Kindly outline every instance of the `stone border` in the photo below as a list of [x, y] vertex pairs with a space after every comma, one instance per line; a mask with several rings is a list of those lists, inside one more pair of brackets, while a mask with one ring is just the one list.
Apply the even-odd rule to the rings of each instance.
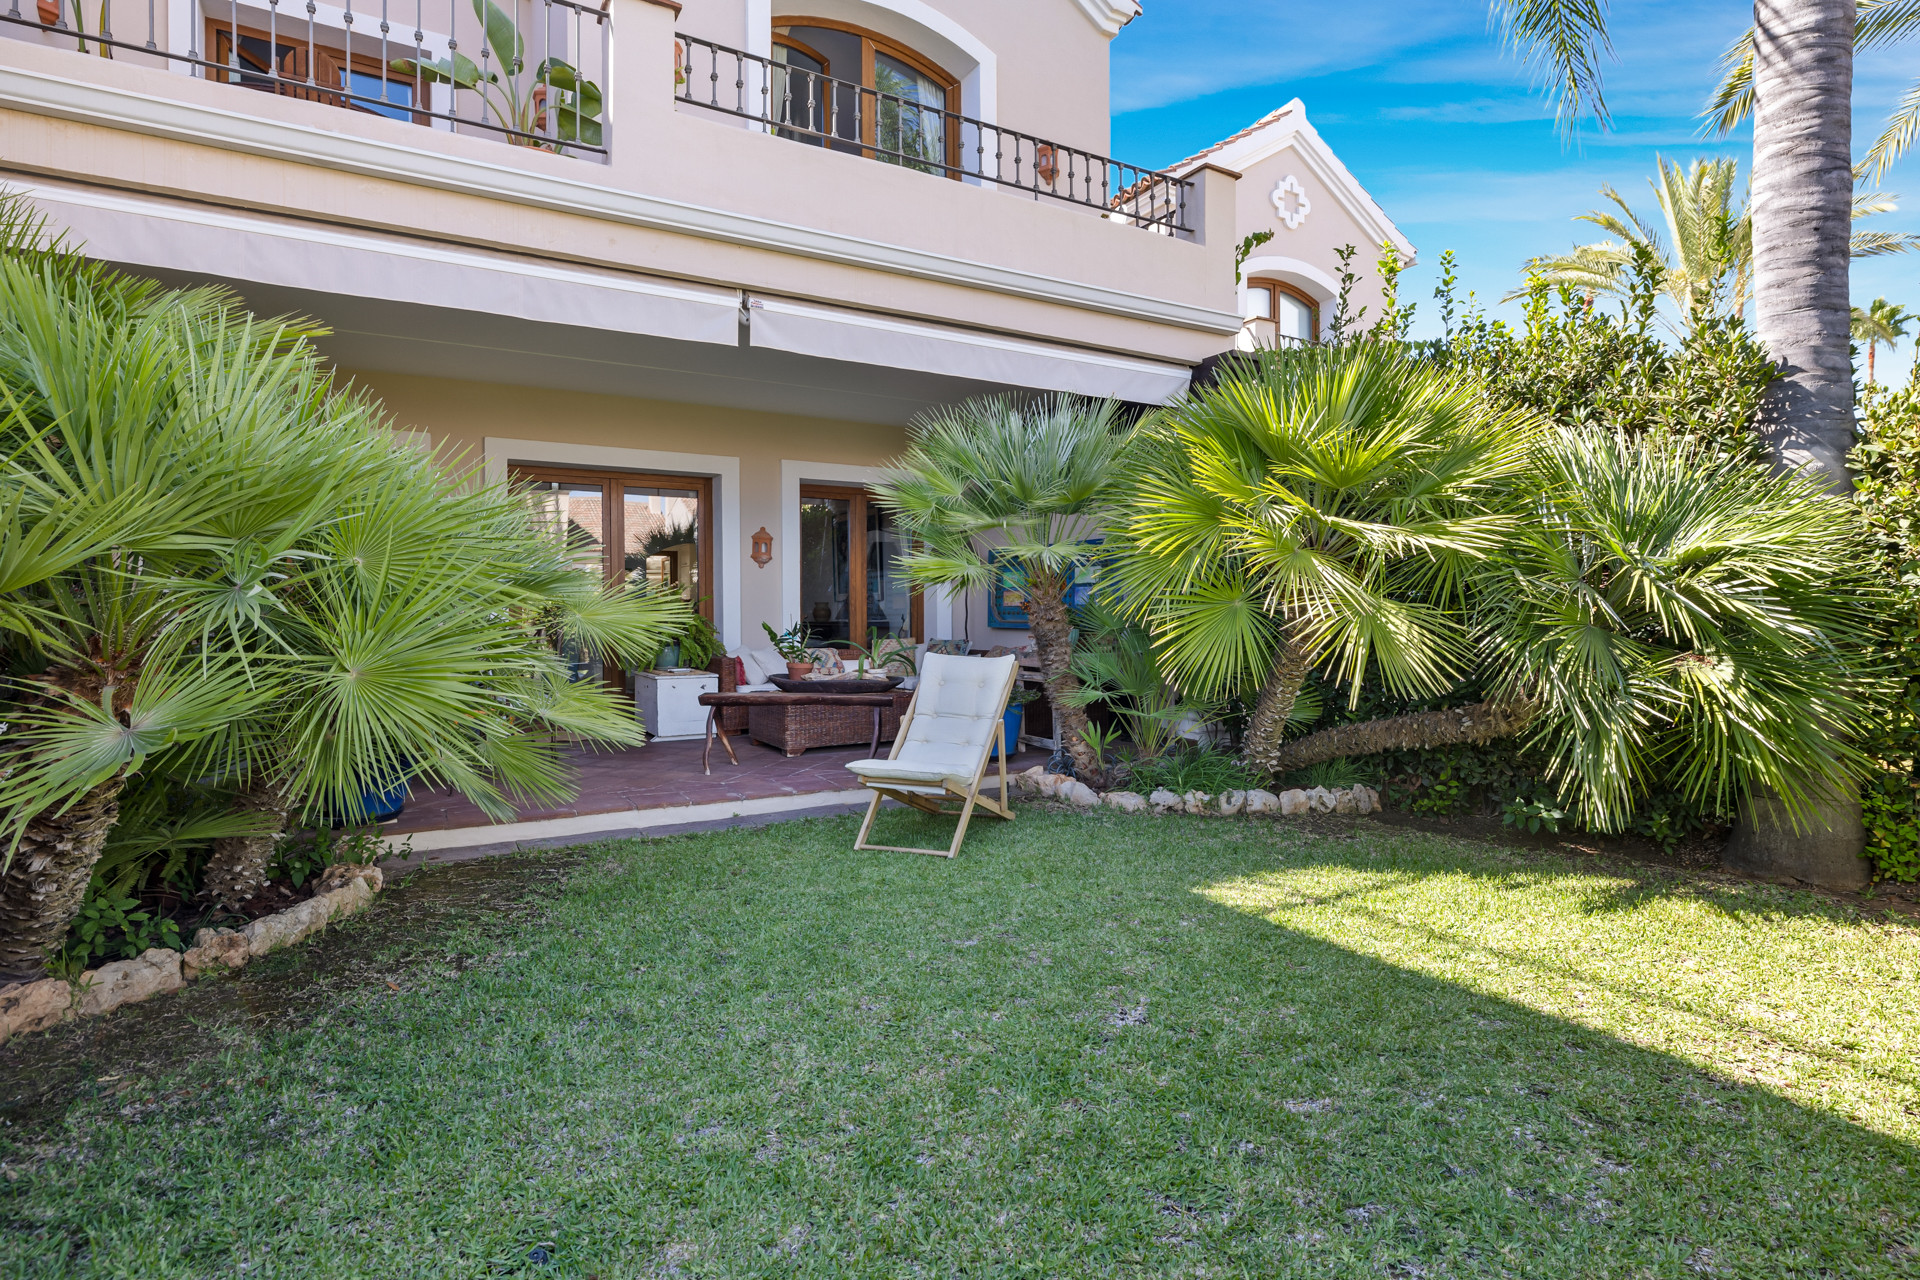
[[1046, 773], [1041, 765], [1009, 778], [1016, 795], [1056, 799], [1086, 810], [1103, 805], [1123, 812], [1227, 817], [1240, 815], [1287, 816], [1328, 813], [1367, 814], [1383, 809], [1378, 791], [1363, 785], [1333, 790], [1323, 788], [1293, 789], [1277, 794], [1262, 789], [1228, 791], [1216, 796], [1195, 790], [1180, 794], [1162, 788], [1145, 797], [1134, 791], [1099, 792], [1069, 776]]
[[313, 896], [284, 910], [253, 921], [240, 930], [202, 928], [195, 934], [195, 945], [183, 954], [166, 948], [152, 948], [133, 959], [114, 962], [84, 972], [76, 984], [57, 977], [0, 986], [0, 1045], [15, 1035], [48, 1029], [62, 1022], [95, 1015], [179, 989], [186, 982], [208, 974], [241, 968], [250, 960], [297, 943], [335, 921], [362, 911], [384, 885], [384, 875], [377, 867], [339, 864], [324, 871]]

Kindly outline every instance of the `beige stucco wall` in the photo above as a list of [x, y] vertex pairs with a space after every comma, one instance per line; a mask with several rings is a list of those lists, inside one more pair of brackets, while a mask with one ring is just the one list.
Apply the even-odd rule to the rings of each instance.
[[[737, 506], [730, 511], [720, 483], [715, 485], [714, 597], [719, 615], [726, 613], [728, 578], [738, 585], [739, 618], [717, 617], [724, 632], [756, 641], [763, 621], [779, 629], [793, 619], [783, 616], [782, 584], [796, 549], [784, 534], [783, 477], [835, 481], [838, 468], [880, 467], [904, 448], [905, 432], [899, 428], [667, 402], [390, 374], [341, 372], [383, 399], [399, 430], [427, 432], [434, 449], [454, 465], [477, 466], [484, 459], [489, 438], [551, 443], [545, 451], [516, 450], [510, 461], [578, 464], [577, 447], [710, 456], [730, 461], [738, 477]], [[764, 526], [774, 535], [775, 562], [763, 568], [750, 560], [752, 532]], [[642, 470], [647, 464], [636, 458], [600, 464]], [[716, 478], [725, 472], [692, 466], [676, 470]], [[730, 555], [721, 559], [728, 527], [734, 532]], [[928, 617], [937, 634], [946, 633], [941, 620]]]
[[[1381, 313], [1380, 281], [1376, 266], [1382, 247], [1344, 206], [1331, 187], [1290, 147], [1242, 169], [1236, 193], [1236, 239], [1261, 230], [1273, 231], [1273, 239], [1253, 252], [1247, 271], [1284, 280], [1305, 290], [1322, 304], [1321, 326], [1331, 323], [1340, 267], [1336, 252], [1349, 244], [1357, 249], [1352, 268], [1360, 278], [1351, 293], [1352, 309], [1368, 308], [1362, 324], [1371, 324]], [[1276, 187], [1291, 174], [1310, 200], [1311, 210], [1300, 226], [1290, 228], [1279, 216], [1271, 199]], [[1289, 194], [1289, 208], [1298, 208]]]

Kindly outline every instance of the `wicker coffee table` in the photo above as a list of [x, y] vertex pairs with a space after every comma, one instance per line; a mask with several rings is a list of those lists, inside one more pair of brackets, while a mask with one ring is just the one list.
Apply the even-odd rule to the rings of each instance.
[[744, 707], [748, 709], [748, 735], [784, 751], [790, 758], [813, 746], [842, 745], [859, 741], [858, 733], [871, 718], [871, 753], [877, 754], [885, 720], [891, 715], [897, 725], [901, 696], [893, 693], [825, 694], [765, 692], [701, 693], [698, 703], [709, 708], [703, 770], [710, 775], [711, 746], [716, 732], [732, 763], [739, 764], [720, 713], [723, 708]]

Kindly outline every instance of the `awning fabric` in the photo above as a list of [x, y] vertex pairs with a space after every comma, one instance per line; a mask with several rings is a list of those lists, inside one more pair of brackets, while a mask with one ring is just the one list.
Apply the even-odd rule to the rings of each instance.
[[91, 257], [136, 268], [179, 271], [212, 278], [455, 309], [539, 322], [737, 347], [741, 294], [736, 290], [690, 284], [249, 213], [57, 183], [12, 183]]
[[1163, 403], [1186, 390], [1190, 374], [1186, 367], [827, 306], [754, 296], [748, 306], [751, 345], [839, 361], [919, 371], [1037, 390], [1069, 392], [1146, 403]]

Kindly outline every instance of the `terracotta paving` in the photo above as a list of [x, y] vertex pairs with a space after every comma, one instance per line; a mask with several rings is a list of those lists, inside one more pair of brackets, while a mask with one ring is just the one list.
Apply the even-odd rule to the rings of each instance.
[[[556, 806], [532, 804], [516, 809], [517, 822], [640, 809], [650, 809], [847, 790], [858, 784], [843, 766], [868, 755], [867, 747], [815, 748], [792, 759], [737, 734], [734, 739], [739, 765], [729, 762], [722, 747], [715, 742], [712, 776], [702, 775], [700, 741], [652, 743], [642, 748], [595, 752], [582, 750], [569, 753], [578, 777], [579, 795], [572, 803]], [[480, 809], [450, 789], [415, 790], [397, 821], [383, 826], [382, 835], [487, 826], [491, 821]], [[1015, 753], [1009, 771], [1045, 763], [1047, 752], [1029, 749]]]

